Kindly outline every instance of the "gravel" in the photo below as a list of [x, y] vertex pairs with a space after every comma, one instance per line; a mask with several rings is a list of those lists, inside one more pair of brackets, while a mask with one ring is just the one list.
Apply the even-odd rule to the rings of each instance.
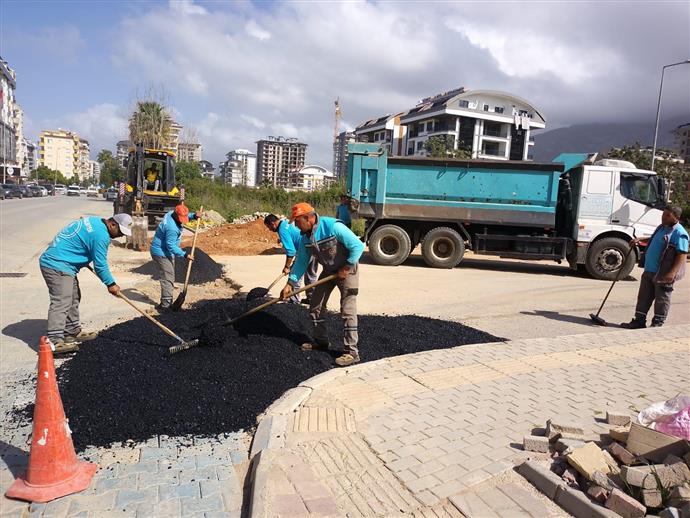
[[[338, 314], [328, 314], [327, 325], [333, 343], [330, 351], [301, 352], [299, 345], [308, 339], [309, 324], [307, 309], [298, 305], [280, 304], [239, 321], [234, 328], [222, 325], [225, 319], [245, 311], [244, 299], [202, 301], [190, 309], [162, 316], [161, 320], [185, 339], [200, 337], [204, 345], [169, 357], [166, 349], [175, 343], [142, 317], [113, 326], [99, 334], [98, 338], [82, 345], [80, 351], [57, 369], [63, 404], [72, 429], [75, 446], [80, 452], [89, 446], [106, 446], [131, 439], [139, 442], [158, 435], [181, 436], [190, 434], [205, 436], [250, 429], [255, 425], [257, 416], [285, 391], [297, 385], [304, 380], [333, 367], [333, 359], [341, 349], [342, 323]], [[484, 332], [456, 323], [415, 316], [361, 315], [359, 319], [360, 353], [363, 362], [391, 356], [468, 344], [502, 340]]]

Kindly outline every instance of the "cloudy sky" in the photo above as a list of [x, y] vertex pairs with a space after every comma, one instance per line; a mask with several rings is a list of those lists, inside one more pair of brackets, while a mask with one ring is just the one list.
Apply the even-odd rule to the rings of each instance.
[[[92, 155], [126, 137], [126, 120], [136, 97], [150, 89], [163, 90], [176, 118], [185, 126], [194, 128], [204, 147], [204, 157], [217, 164], [231, 148], [255, 148], [255, 140], [270, 135], [294, 136], [309, 144], [307, 161], [330, 167], [334, 98], [340, 97], [345, 128], [351, 128], [363, 120], [412, 107], [420, 98], [457, 87], [503, 90], [528, 99], [546, 116], [548, 128], [588, 122], [654, 121], [661, 66], [690, 58], [690, 2], [619, 2], [301, 2], [199, 1], [143, 2], [3, 0], [0, 4], [0, 54], [17, 72], [17, 100], [24, 107], [26, 132], [35, 140], [42, 129], [66, 128], [78, 132], [91, 141]], [[690, 64], [666, 71], [662, 117], [690, 114]]]

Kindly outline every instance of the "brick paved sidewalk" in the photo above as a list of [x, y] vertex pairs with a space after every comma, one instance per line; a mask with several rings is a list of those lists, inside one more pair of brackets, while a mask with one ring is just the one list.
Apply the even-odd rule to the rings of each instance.
[[251, 454], [254, 459], [252, 506], [253, 516], [462, 516], [458, 509], [475, 509], [478, 516], [553, 516], [565, 514], [526, 485], [513, 472], [514, 463], [528, 454], [521, 450], [522, 437], [554, 417], [583, 422], [592, 439], [608, 430], [603, 418], [607, 409], [628, 409], [632, 412], [690, 389], [690, 324], [655, 329], [612, 332], [459, 347], [396, 357], [322, 374], [300, 385], [268, 409], [256, 432]]

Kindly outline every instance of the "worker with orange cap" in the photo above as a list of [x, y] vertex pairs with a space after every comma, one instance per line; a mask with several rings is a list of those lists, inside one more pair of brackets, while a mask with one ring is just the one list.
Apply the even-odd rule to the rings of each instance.
[[184, 203], [180, 203], [171, 211], [167, 212], [157, 227], [150, 249], [151, 256], [156, 266], [161, 287], [161, 301], [155, 308], [160, 312], [168, 310], [172, 306], [175, 272], [174, 261], [176, 257], [184, 257], [192, 262], [195, 258], [189, 253], [180, 248], [180, 242], [182, 230], [182, 225], [187, 223], [191, 220], [202, 218], [202, 213], [190, 212]]
[[334, 361], [339, 366], [347, 366], [359, 362], [356, 298], [358, 293], [359, 280], [358, 263], [365, 246], [354, 233], [341, 221], [331, 217], [319, 216], [309, 203], [299, 203], [292, 207], [291, 219], [302, 233], [296, 258], [291, 268], [287, 284], [280, 293], [283, 301], [289, 298], [307, 269], [311, 256], [323, 267], [320, 278], [337, 273], [337, 280], [317, 286], [311, 295], [310, 314], [313, 326], [313, 341], [302, 344], [302, 350], [327, 350], [330, 344], [325, 325], [324, 316], [328, 300], [336, 285], [340, 292], [340, 311], [344, 326], [343, 345], [343, 354]]

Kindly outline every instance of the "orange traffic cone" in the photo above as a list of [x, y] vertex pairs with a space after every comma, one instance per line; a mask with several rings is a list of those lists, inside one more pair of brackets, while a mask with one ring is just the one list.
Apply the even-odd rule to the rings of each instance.
[[45, 337], [41, 337], [38, 356], [38, 373], [31, 448], [28, 469], [24, 477], [18, 478], [6, 493], [6, 497], [35, 502], [47, 502], [66, 495], [82, 491], [89, 486], [97, 468], [96, 464], [81, 461], [77, 458], [71, 438], [71, 433], [64, 412], [56, 380], [51, 342]]

